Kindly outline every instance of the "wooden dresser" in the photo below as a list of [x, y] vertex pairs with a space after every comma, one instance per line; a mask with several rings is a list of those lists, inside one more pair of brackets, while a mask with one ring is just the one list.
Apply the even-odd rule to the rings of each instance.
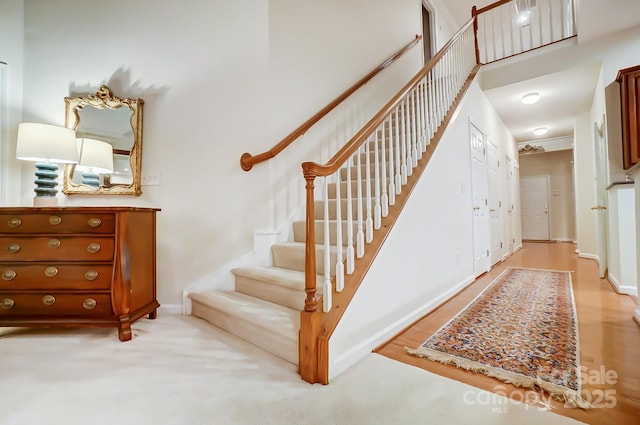
[[35, 327], [117, 327], [119, 339], [125, 341], [132, 339], [131, 324], [145, 315], [154, 320], [159, 304], [156, 299], [156, 213], [160, 209], [127, 207], [58, 207], [36, 208], [23, 207], [19, 208], [0, 208], [0, 326]]

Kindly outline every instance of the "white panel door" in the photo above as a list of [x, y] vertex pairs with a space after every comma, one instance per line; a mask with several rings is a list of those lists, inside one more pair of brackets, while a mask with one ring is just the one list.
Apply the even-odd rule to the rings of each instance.
[[501, 227], [500, 212], [501, 208], [500, 185], [501, 181], [499, 171], [500, 173], [499, 149], [487, 136], [486, 140], [488, 187], [488, 210], [490, 235], [489, 239], [490, 243], [490, 263], [493, 267], [500, 260], [502, 256], [501, 252], [502, 248]]
[[594, 122], [595, 155], [596, 165], [596, 173], [595, 177], [596, 181], [597, 201], [597, 205], [591, 208], [597, 213], [597, 226], [598, 248], [599, 267], [600, 277], [604, 278], [608, 267], [608, 213], [607, 209], [608, 205], [607, 183], [607, 172], [606, 141], [605, 122], [604, 115], [600, 126]]
[[550, 240], [549, 219], [549, 176], [531, 176], [529, 177], [521, 177], [520, 181], [521, 201], [522, 229], [522, 240]]
[[474, 273], [476, 277], [490, 269], [489, 252], [489, 228], [488, 205], [488, 188], [486, 154], [486, 144], [484, 134], [476, 127], [470, 123], [471, 170], [472, 186], [473, 218], [474, 256]]
[[513, 198], [512, 193], [513, 175], [512, 162], [511, 158], [507, 155], [505, 155], [505, 163], [504, 170], [505, 168], [506, 188], [506, 202], [505, 200], [507, 211], [507, 238], [508, 254], [513, 253], [514, 245], [513, 216]]

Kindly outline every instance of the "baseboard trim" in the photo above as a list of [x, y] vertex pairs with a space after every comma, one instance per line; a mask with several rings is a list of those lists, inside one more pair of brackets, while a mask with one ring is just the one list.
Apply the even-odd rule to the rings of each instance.
[[182, 315], [183, 313], [183, 306], [180, 304], [162, 304], [158, 309], [158, 315]]
[[[445, 292], [429, 303], [425, 304], [402, 317], [345, 352], [337, 356], [335, 361], [330, 363], [329, 370], [329, 379], [331, 380], [350, 367], [368, 355], [379, 346], [393, 337], [419, 319], [443, 304], [475, 281], [475, 277], [469, 276], [457, 285]], [[329, 341], [329, 346], [331, 351], [331, 341]], [[333, 358], [332, 354], [329, 358]]]
[[615, 291], [619, 294], [623, 294], [637, 296], [638, 292], [636, 287], [629, 285], [622, 285], [619, 281], [617, 277], [609, 272], [607, 276], [607, 280], [608, 280]]
[[583, 253], [578, 250], [577, 251], [578, 257], [588, 259], [594, 260], [599, 263], [599, 259], [598, 255], [594, 254]]

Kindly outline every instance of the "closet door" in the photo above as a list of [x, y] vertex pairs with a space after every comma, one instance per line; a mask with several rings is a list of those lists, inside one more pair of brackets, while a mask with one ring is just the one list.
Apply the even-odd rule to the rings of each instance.
[[625, 171], [640, 161], [640, 65], [630, 68], [620, 70], [617, 76], [616, 81], [620, 83], [620, 91], [622, 123], [623, 163]]

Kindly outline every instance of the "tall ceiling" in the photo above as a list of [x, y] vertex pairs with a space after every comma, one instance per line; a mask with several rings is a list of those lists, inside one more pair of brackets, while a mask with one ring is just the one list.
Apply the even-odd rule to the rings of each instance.
[[[517, 142], [528, 141], [572, 135], [574, 117], [589, 110], [600, 72], [600, 66], [596, 64], [589, 64], [522, 81], [515, 82], [486, 90], [485, 94], [505, 123]], [[583, 43], [640, 25], [640, 0], [576, 0], [578, 5], [577, 15], [578, 43]], [[479, 0], [457, 0], [443, 2], [458, 26], [461, 26], [471, 18], [471, 10], [474, 5], [480, 8], [491, 4], [495, 1]], [[520, 101], [521, 95], [537, 91], [542, 97], [536, 105], [523, 105]], [[548, 133], [542, 136], [533, 135], [532, 130], [539, 127], [548, 127]]]

